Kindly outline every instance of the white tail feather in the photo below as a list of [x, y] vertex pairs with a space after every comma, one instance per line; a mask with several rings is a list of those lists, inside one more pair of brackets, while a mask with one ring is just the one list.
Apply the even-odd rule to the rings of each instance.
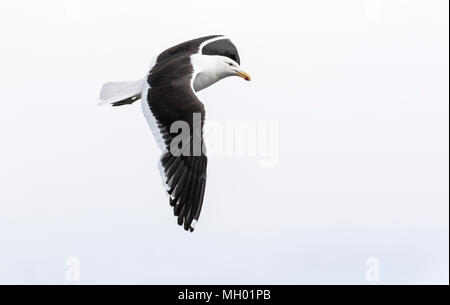
[[145, 80], [144, 78], [136, 81], [118, 82], [108, 82], [103, 85], [101, 92], [99, 97], [101, 101], [99, 105], [111, 104], [125, 100], [141, 94]]

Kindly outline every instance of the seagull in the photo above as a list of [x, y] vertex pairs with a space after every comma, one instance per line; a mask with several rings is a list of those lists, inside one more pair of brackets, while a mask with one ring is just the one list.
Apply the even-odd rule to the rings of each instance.
[[[143, 113], [151, 129], [153, 135], [161, 150], [162, 154], [159, 160], [159, 168], [163, 183], [169, 196], [169, 202], [177, 219], [177, 223], [187, 231], [193, 232], [199, 218], [202, 207], [206, 184], [207, 160], [204, 147], [203, 136], [203, 130], [205, 118], [205, 107], [195, 93], [229, 76], [238, 76], [250, 82], [250, 76], [240, 68], [240, 58], [236, 47], [229, 38], [222, 35], [214, 35], [187, 41], [169, 48], [155, 57], [146, 77], [136, 81], [120, 82], [108, 82], [103, 85], [100, 95], [101, 104], [116, 106], [129, 105], [141, 99]], [[179, 127], [188, 127], [188, 132], [183, 134], [183, 130], [179, 133]], [[174, 144], [175, 140], [181, 140], [181, 154], [179, 143]], [[179, 122], [184, 122], [184, 125], [175, 125]]]

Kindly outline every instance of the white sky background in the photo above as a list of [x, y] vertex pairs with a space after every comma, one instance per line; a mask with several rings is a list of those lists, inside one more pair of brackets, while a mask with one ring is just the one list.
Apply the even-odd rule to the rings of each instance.
[[[449, 28], [448, 1], [379, 0], [305, 1], [41, 1], [1, 1], [0, 6], [0, 99], [0, 283], [66, 283], [66, 258], [79, 257], [82, 283], [366, 283], [366, 258], [380, 259], [380, 283], [448, 283], [449, 275], [449, 133]], [[138, 104], [122, 108], [97, 107], [97, 98], [103, 81], [133, 80], [144, 76], [154, 54], [178, 42], [211, 34], [225, 34], [231, 37], [239, 49], [243, 68], [253, 76], [251, 84], [231, 77], [199, 93], [207, 108], [207, 119], [222, 122], [228, 120], [279, 121], [279, 163], [272, 168], [261, 168], [256, 157], [210, 157], [207, 188], [202, 214], [196, 232], [190, 235], [177, 226], [163, 190], [157, 168], [158, 150]]]

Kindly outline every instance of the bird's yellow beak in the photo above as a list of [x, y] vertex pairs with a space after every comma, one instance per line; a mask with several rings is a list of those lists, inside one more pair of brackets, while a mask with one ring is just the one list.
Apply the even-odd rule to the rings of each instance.
[[236, 73], [237, 75], [241, 77], [247, 81], [250, 81], [251, 79], [250, 75], [247, 73], [241, 70], [237, 70]]

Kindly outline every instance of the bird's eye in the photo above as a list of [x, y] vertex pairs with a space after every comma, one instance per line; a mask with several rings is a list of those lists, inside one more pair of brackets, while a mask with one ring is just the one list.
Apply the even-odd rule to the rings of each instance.
[[229, 66], [233, 66], [233, 64], [232, 63], [228, 63]]

